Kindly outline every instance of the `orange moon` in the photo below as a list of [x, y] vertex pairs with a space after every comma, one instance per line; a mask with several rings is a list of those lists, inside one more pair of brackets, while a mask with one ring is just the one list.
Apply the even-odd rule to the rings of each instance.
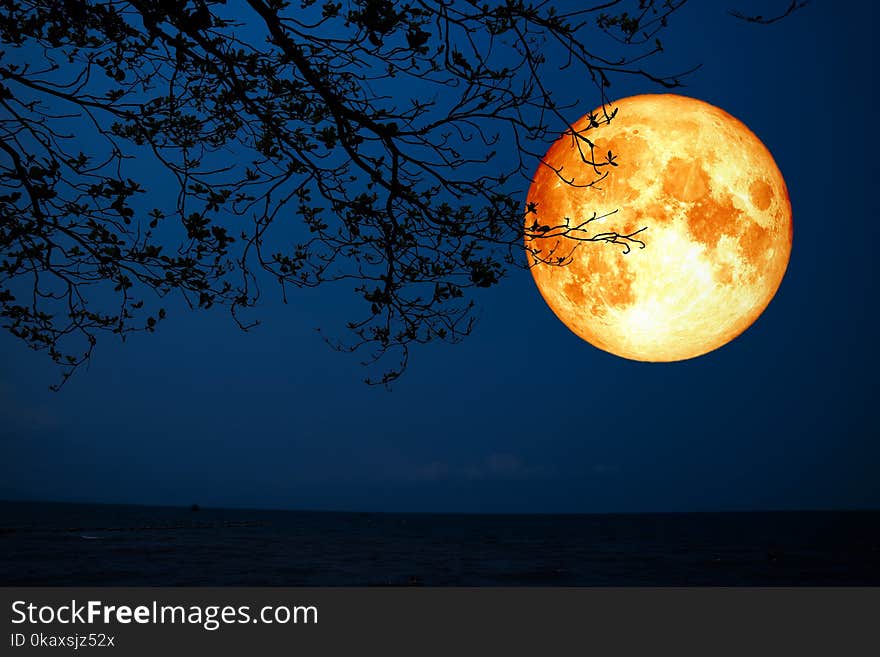
[[[590, 128], [589, 114], [571, 126], [595, 144], [595, 163], [612, 151], [617, 166], [600, 167], [609, 174], [591, 187], [581, 186], [597, 179], [596, 169], [584, 161], [592, 156], [585, 142], [578, 148], [571, 133], [564, 134], [550, 147], [532, 182], [527, 199], [534, 212], [526, 213], [526, 242], [533, 277], [548, 306], [569, 329], [594, 346], [627, 359], [658, 362], [677, 361], [696, 357], [721, 347], [746, 330], [768, 306], [784, 276], [792, 246], [792, 211], [785, 182], [768, 149], [743, 123], [717, 107], [692, 98], [667, 94], [633, 96], [609, 105], [618, 112], [610, 122]], [[551, 230], [536, 238], [533, 226], [577, 225], [597, 213], [600, 217], [583, 228], [591, 235], [607, 233], [630, 234], [644, 227], [628, 254], [621, 245], [608, 242], [579, 242]], [[563, 257], [569, 264], [553, 265], [540, 260], [554, 260]], [[602, 118], [602, 108], [593, 113]]]

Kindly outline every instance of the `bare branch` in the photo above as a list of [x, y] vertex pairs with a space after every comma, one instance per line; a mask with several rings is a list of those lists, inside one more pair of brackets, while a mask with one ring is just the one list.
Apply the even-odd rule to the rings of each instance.
[[728, 13], [736, 18], [747, 22], [765, 25], [772, 24], [782, 20], [786, 18], [799, 9], [806, 7], [809, 3], [805, 0], [793, 0], [784, 12], [769, 18], [762, 15], [746, 15], [737, 10], [730, 10]]

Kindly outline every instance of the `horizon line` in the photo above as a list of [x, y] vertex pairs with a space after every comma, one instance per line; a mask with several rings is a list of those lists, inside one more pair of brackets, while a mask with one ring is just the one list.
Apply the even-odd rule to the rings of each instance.
[[308, 508], [282, 507], [271, 506], [263, 507], [246, 506], [206, 505], [196, 502], [176, 504], [165, 503], [119, 502], [106, 502], [75, 500], [29, 499], [16, 499], [0, 498], [0, 504], [51, 504], [74, 505], [125, 506], [150, 508], [187, 509], [198, 508], [197, 512], [208, 510], [219, 511], [265, 511], [299, 513], [375, 514], [418, 515], [476, 515], [480, 516], [495, 515], [526, 516], [543, 515], [547, 516], [616, 515], [658, 515], [770, 513], [879, 513], [880, 508], [874, 507], [805, 508], [800, 507], [784, 508], [751, 509], [745, 508], [706, 510], [702, 509], [689, 510], [601, 511], [460, 511], [451, 510], [441, 511], [434, 510], [420, 511]]

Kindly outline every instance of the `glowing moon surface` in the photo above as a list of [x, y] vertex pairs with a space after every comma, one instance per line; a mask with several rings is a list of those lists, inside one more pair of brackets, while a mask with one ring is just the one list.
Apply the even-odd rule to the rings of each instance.
[[[558, 226], [568, 218], [573, 225], [593, 216], [618, 211], [587, 225], [591, 232], [628, 234], [647, 226], [637, 237], [646, 244], [623, 255], [621, 245], [604, 242], [579, 242], [559, 236], [527, 240], [527, 247], [540, 257], [571, 257], [568, 265], [558, 266], [537, 262], [531, 269], [535, 282], [550, 308], [573, 332], [596, 347], [628, 359], [644, 361], [675, 361], [696, 357], [720, 347], [746, 330], [766, 308], [780, 285], [788, 263], [792, 244], [791, 208], [785, 182], [767, 147], [741, 122], [719, 108], [695, 99], [667, 94], [634, 96], [610, 104], [618, 112], [611, 122], [589, 129], [584, 135], [594, 143], [597, 161], [611, 150], [619, 166], [601, 168], [610, 174], [592, 188], [568, 185], [562, 178], [584, 185], [596, 179], [596, 173], [568, 133], [551, 145], [533, 180], [527, 199], [537, 213], [528, 214], [525, 223]], [[588, 115], [572, 126], [579, 131], [590, 125]]]

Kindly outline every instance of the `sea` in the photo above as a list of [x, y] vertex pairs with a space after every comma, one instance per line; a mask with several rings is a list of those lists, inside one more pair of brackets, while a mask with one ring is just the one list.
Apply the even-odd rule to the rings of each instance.
[[517, 515], [327, 512], [15, 502], [0, 502], [0, 586], [685, 586], [880, 586], [880, 511], [845, 511]]

